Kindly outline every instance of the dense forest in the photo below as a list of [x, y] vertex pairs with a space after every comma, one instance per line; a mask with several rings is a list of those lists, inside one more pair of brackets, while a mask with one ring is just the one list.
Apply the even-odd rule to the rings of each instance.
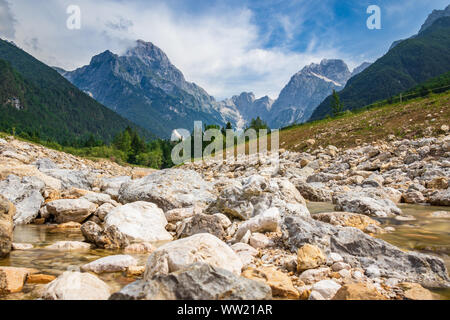
[[[128, 164], [159, 169], [169, 168], [173, 166], [171, 154], [173, 147], [180, 141], [174, 141], [159, 139], [149, 140], [140, 135], [138, 131], [130, 127], [127, 127], [113, 138], [111, 142], [101, 140], [92, 135], [84, 139], [78, 138], [67, 144], [61, 144], [54, 140], [48, 139], [41, 139], [37, 132], [29, 133], [26, 131], [17, 132], [3, 131], [26, 140], [41, 144], [47, 147], [79, 156], [91, 158], [105, 158], [120, 164]], [[234, 130], [230, 122], [223, 128], [217, 125], [206, 125], [201, 129], [202, 151], [213, 141], [204, 141], [204, 134], [207, 129], [218, 129], [223, 136], [224, 148], [226, 140], [225, 138], [227, 130]], [[267, 124], [259, 118], [252, 119], [247, 129], [252, 128], [258, 131], [261, 129], [266, 129], [270, 132]], [[239, 143], [235, 131], [234, 133], [234, 144]], [[190, 137], [194, 136], [193, 130]], [[193, 142], [190, 147], [194, 148]], [[192, 155], [195, 155], [192, 148]]]

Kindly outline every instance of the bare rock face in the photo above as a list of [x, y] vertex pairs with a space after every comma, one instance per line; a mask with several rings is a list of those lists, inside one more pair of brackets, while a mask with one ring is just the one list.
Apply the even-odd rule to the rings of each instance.
[[110, 297], [111, 300], [267, 300], [272, 299], [271, 288], [262, 282], [248, 279], [239, 276], [229, 271], [216, 266], [212, 266], [205, 263], [195, 263], [185, 267], [168, 275], [157, 275], [147, 280], [139, 280], [132, 283]]
[[0, 258], [7, 256], [11, 250], [12, 246], [13, 230], [14, 226], [13, 222], [13, 218], [15, 214], [15, 206], [9, 201], [0, 194]]
[[122, 185], [119, 191], [119, 201], [122, 203], [127, 203], [139, 201], [146, 201], [154, 203], [165, 211], [178, 208], [192, 207], [197, 203], [209, 203], [216, 199], [212, 192], [212, 184], [203, 180], [201, 176], [193, 170], [169, 169], [153, 173], [141, 179], [131, 181]]
[[318, 202], [332, 202], [332, 195], [333, 195], [331, 190], [327, 190], [321, 182], [316, 182], [308, 183], [301, 179], [297, 179], [293, 181], [293, 182], [303, 197], [308, 200]]
[[71, 272], [65, 272], [55, 280], [46, 285], [45, 290], [41, 297], [43, 300], [107, 300], [110, 295], [110, 289], [107, 284], [95, 276], [89, 273]]
[[117, 199], [119, 195], [119, 191], [122, 185], [123, 184], [131, 181], [131, 177], [129, 176], [118, 176], [120, 177], [104, 178], [102, 179], [101, 184], [101, 191], [106, 194], [110, 195], [112, 198]]
[[219, 267], [234, 273], [240, 275], [243, 264], [240, 259], [230, 247], [216, 237], [210, 234], [197, 234], [190, 237], [170, 242], [160, 247], [152, 253], [148, 259], [145, 272], [144, 279], [149, 280], [156, 274], [167, 274], [181, 269], [186, 266], [195, 262], [202, 262], [207, 263], [213, 266]]

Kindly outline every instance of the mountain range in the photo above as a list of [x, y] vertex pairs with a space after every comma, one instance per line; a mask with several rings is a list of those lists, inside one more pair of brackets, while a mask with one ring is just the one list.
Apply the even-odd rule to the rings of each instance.
[[379, 100], [385, 99], [416, 86], [431, 78], [438, 76], [450, 70], [450, 6], [443, 10], [435, 10], [428, 18], [417, 35], [397, 43], [382, 57], [372, 64], [365, 62], [351, 71], [343, 60], [327, 59], [308, 65], [292, 76], [275, 101], [267, 96], [258, 98], [251, 92], [244, 92], [222, 101], [217, 101], [202, 88], [194, 83], [187, 81], [181, 71], [171, 63], [167, 55], [153, 43], [139, 40], [123, 54], [119, 55], [107, 50], [93, 57], [89, 64], [73, 71], [66, 71], [58, 67], [51, 68], [40, 62], [11, 43], [0, 40], [0, 105], [3, 109], [0, 119], [0, 129], [10, 131], [14, 128], [31, 134], [35, 131], [45, 138], [54, 139], [59, 142], [93, 135], [105, 141], [111, 141], [115, 134], [129, 126], [137, 129], [145, 137], [170, 137], [174, 129], [183, 128], [192, 130], [194, 121], [224, 126], [228, 121], [236, 128], [242, 128], [249, 124], [252, 118], [260, 117], [268, 123], [271, 128], [281, 128], [291, 124], [320, 119], [331, 114], [331, 92], [338, 91], [345, 109], [354, 110]]
[[230, 121], [234, 127], [241, 128], [258, 116], [267, 122], [273, 128], [283, 127], [292, 123], [306, 121], [320, 102], [334, 90], [342, 89], [350, 77], [363, 70], [369, 63], [364, 64], [351, 73], [343, 60], [324, 60], [319, 64], [311, 64], [293, 76], [276, 101], [267, 96], [257, 99], [252, 92], [245, 92], [223, 101], [217, 101], [198, 85], [186, 81], [182, 72], [173, 65], [165, 53], [152, 43], [140, 40], [122, 56], [106, 51], [92, 58], [90, 64], [73, 71], [65, 71], [59, 68], [54, 68], [80, 89], [121, 115], [156, 134], [168, 138], [174, 129], [181, 128], [192, 130], [194, 121], [199, 120], [206, 124], [224, 125]]
[[8, 132], [14, 131], [18, 134], [36, 136], [41, 139], [54, 141], [65, 144], [70, 144], [76, 141], [87, 139], [92, 136], [105, 142], [112, 141], [116, 134], [128, 127], [137, 129], [141, 135], [149, 139], [156, 137], [146, 130], [142, 129], [99, 103], [78, 89], [49, 66], [45, 65], [10, 42], [0, 40], [0, 130]]
[[70, 82], [119, 114], [162, 137], [169, 137], [173, 129], [181, 128], [192, 129], [195, 120], [201, 121], [206, 124], [219, 124], [224, 125], [228, 119], [221, 114], [214, 98], [194, 83], [187, 82], [181, 72], [170, 61], [163, 51], [151, 43], [139, 40], [134, 47], [130, 48], [125, 54], [120, 56], [109, 51], [104, 52], [92, 58], [90, 64], [70, 72], [59, 70]]

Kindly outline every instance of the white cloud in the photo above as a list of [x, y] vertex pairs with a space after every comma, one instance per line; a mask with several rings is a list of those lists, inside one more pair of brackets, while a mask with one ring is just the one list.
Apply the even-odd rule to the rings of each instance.
[[[314, 40], [303, 53], [297, 53], [285, 48], [264, 49], [264, 36], [252, 21], [252, 12], [247, 8], [213, 10], [203, 15], [190, 15], [168, 7], [161, 3], [149, 4], [100, 0], [96, 1], [80, 0], [75, 2], [81, 7], [82, 19], [81, 30], [69, 30], [65, 27], [67, 18], [66, 9], [73, 1], [49, 0], [35, 5], [25, 0], [16, 0], [11, 5], [17, 20], [15, 41], [26, 50], [49, 65], [56, 65], [70, 70], [89, 63], [91, 57], [107, 49], [120, 54], [137, 39], [141, 39], [152, 42], [166, 52], [170, 59], [184, 74], [187, 80], [195, 82], [218, 98], [224, 98], [245, 91], [253, 91], [258, 96], [267, 95], [276, 98], [291, 76], [307, 64], [319, 61], [323, 58], [345, 58], [337, 50], [332, 48], [332, 43], [321, 44]], [[288, 35], [293, 33], [293, 25], [288, 19], [280, 21]]]
[[14, 38], [15, 34], [15, 26], [16, 22], [10, 9], [10, 6], [8, 1], [4, 0], [0, 0], [0, 37]]

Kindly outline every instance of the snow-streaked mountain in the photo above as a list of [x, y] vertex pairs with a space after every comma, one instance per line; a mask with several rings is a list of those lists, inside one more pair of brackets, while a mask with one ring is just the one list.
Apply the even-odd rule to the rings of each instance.
[[243, 128], [254, 118], [259, 117], [266, 121], [272, 129], [306, 121], [318, 105], [334, 90], [342, 89], [350, 77], [363, 70], [369, 65], [365, 63], [351, 72], [342, 60], [324, 60], [319, 64], [310, 64], [294, 75], [275, 101], [266, 96], [257, 99], [253, 93], [245, 92], [223, 101], [217, 101], [202, 88], [195, 84], [187, 81], [181, 71], [174, 66], [164, 52], [152, 43], [139, 40], [122, 55], [115, 54], [108, 50], [92, 58], [90, 64], [73, 71], [66, 71], [59, 68], [54, 68], [61, 74], [79, 88], [101, 103], [139, 125], [155, 133], [161, 137], [168, 138], [174, 129], [182, 128], [192, 131], [195, 121], [201, 121], [205, 124], [216, 124], [222, 126], [229, 122], [236, 128]]
[[319, 64], [310, 64], [294, 75], [286, 86], [284, 87], [279, 96], [272, 106], [268, 120], [270, 128], [277, 128], [289, 125], [293, 123], [300, 123], [306, 121], [310, 116], [316, 107], [334, 90], [339, 90], [343, 88], [352, 74], [344, 61], [335, 59], [329, 60], [325, 59]]
[[125, 117], [162, 137], [169, 137], [173, 129], [181, 128], [192, 130], [195, 121], [201, 121], [205, 124], [215, 124], [224, 125], [228, 121], [234, 121], [233, 115], [228, 115], [225, 111], [222, 115], [220, 104], [203, 89], [194, 83], [186, 81], [182, 72], [173, 65], [165, 53], [152, 43], [140, 40], [124, 54], [120, 56], [109, 51], [108, 50], [92, 58], [90, 64], [70, 72], [61, 72], [66, 78], [83, 91], [90, 93], [93, 98]]

